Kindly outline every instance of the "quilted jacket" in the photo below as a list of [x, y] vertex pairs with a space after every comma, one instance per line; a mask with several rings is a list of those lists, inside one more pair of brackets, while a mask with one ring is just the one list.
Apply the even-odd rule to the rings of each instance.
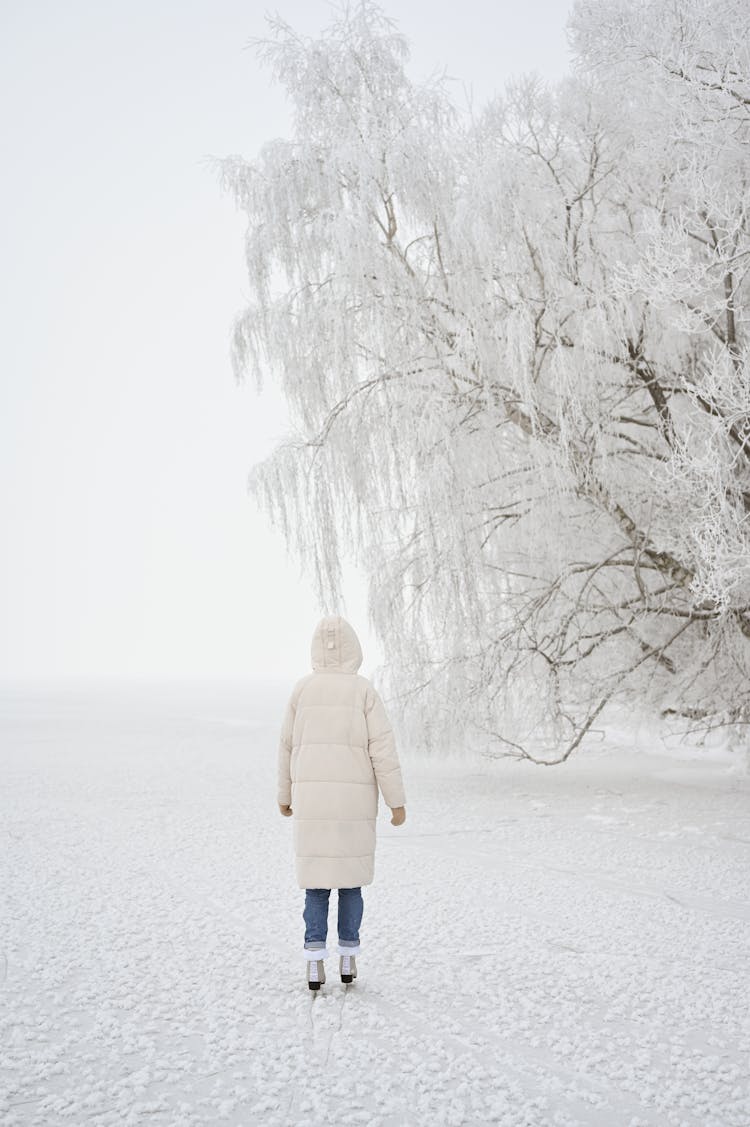
[[296, 878], [300, 888], [332, 888], [364, 886], [373, 882], [379, 790], [389, 808], [405, 805], [404, 786], [392, 729], [384, 706], [372, 684], [357, 672], [362, 662], [361, 646], [352, 625], [337, 615], [323, 618], [314, 632], [311, 650], [313, 671], [295, 684], [283, 720], [278, 756], [278, 802], [292, 807]]

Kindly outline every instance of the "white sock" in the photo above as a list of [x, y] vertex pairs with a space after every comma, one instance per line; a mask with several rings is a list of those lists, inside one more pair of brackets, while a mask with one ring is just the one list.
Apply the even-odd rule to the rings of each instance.
[[304, 948], [304, 958], [309, 961], [323, 959], [329, 957], [329, 952], [327, 948], [315, 949]]
[[360, 944], [353, 946], [344, 946], [339, 943], [337, 946], [337, 953], [340, 955], [359, 955], [361, 948]]

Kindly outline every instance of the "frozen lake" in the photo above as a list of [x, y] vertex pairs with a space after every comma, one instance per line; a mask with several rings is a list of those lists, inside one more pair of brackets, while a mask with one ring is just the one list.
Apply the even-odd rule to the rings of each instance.
[[[750, 780], [730, 764], [597, 749], [553, 770], [512, 762], [429, 765], [401, 751], [409, 820], [392, 828], [381, 800], [375, 883], [366, 888], [358, 981], [345, 989], [332, 958], [319, 996], [307, 991], [303, 955], [302, 893], [293, 880], [291, 820], [279, 816], [275, 801], [276, 745], [288, 685], [155, 685], [4, 690], [0, 699], [2, 735], [2, 930], [0, 940], [0, 1117], [4, 1124], [283, 1125], [361, 1124], [376, 1127], [499, 1124], [509, 1127], [665, 1127], [746, 1127], [750, 1122]], [[335, 940], [335, 892], [328, 937]]]

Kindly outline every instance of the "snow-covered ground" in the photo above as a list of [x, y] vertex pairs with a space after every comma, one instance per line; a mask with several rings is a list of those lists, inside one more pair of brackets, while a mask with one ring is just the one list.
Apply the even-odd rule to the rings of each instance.
[[[750, 1122], [750, 781], [729, 764], [599, 749], [554, 770], [510, 762], [428, 766], [402, 754], [409, 817], [403, 828], [392, 827], [381, 804], [375, 884], [366, 887], [358, 981], [344, 988], [330, 959], [327, 984], [315, 997], [304, 980], [302, 901], [293, 876], [290, 821], [275, 806], [276, 739], [285, 690], [274, 687], [144, 687], [106, 690], [5, 689], [0, 697], [2, 888], [0, 967], [0, 1118], [5, 1126], [66, 1124], [423, 1125], [665, 1125], [747, 1127]], [[335, 892], [328, 937], [335, 940]]]

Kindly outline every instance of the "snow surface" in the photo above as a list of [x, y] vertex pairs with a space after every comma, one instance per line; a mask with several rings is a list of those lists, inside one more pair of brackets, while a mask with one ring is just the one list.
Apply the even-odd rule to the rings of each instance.
[[[2, 744], [2, 928], [0, 952], [0, 1118], [4, 1124], [294, 1124], [451, 1125], [496, 1123], [513, 1127], [592, 1125], [746, 1127], [750, 1122], [749, 779], [729, 764], [599, 748], [552, 770], [514, 762], [430, 765], [402, 754], [408, 814], [404, 827], [392, 827], [381, 804], [375, 884], [366, 887], [358, 981], [344, 988], [330, 959], [327, 982], [317, 997], [304, 984], [302, 893], [293, 879], [291, 825], [275, 806], [276, 741], [287, 686], [142, 686], [101, 688], [6, 687], [0, 697]], [[329, 940], [335, 940], [335, 896], [332, 892]]]

